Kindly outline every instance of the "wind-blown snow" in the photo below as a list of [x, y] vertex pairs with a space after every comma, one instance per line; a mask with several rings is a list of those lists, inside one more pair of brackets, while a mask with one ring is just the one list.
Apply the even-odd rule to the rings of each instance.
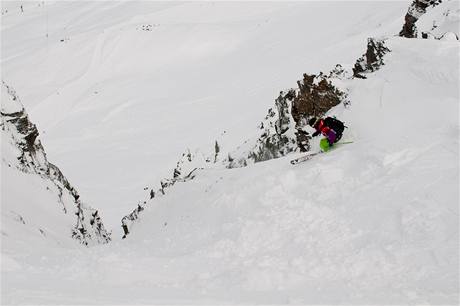
[[[131, 210], [136, 203], [124, 204], [148, 193], [134, 191], [170, 170], [186, 147], [211, 147], [222, 130], [229, 129], [225, 148], [243, 142], [261, 119], [279, 90], [294, 86], [302, 72], [314, 73], [340, 63], [349, 68], [364, 51], [367, 36], [389, 35], [385, 65], [365, 79], [344, 80], [342, 86], [349, 89], [350, 108], [339, 106], [330, 111], [347, 124], [344, 140], [354, 141], [294, 167], [288, 162], [298, 154], [237, 169], [210, 168], [198, 171], [195, 180], [175, 184], [166, 195], [150, 201], [128, 238], [90, 249], [55, 248], [38, 243], [29, 253], [16, 246], [2, 251], [2, 303], [120, 304], [163, 303], [424, 304], [457, 304], [459, 299], [459, 73], [459, 44], [457, 40], [423, 40], [392, 37], [400, 30], [409, 1], [381, 3], [337, 3], [333, 10], [330, 3], [311, 2], [291, 4], [144, 3], [142, 9], [126, 3], [91, 3], [93, 10], [66, 31], [54, 29], [50, 38], [70, 37], [69, 42], [49, 42], [48, 49], [24, 42], [16, 35], [24, 25], [19, 14], [4, 17], [6, 44], [2, 62], [6, 76], [26, 95], [21, 99], [39, 125], [43, 123], [45, 143], [50, 156], [56, 157], [92, 204], [114, 219]], [[88, 6], [55, 4], [48, 12], [65, 20], [88, 10]], [[41, 76], [38, 84], [28, 83], [19, 67]], [[104, 5], [113, 16], [113, 22], [98, 11]], [[31, 10], [29, 22], [43, 15]], [[147, 31], [135, 29], [147, 23], [152, 25]], [[58, 62], [59, 54], [73, 55]], [[48, 51], [54, 58], [42, 62]], [[146, 8], [157, 12], [140, 15]], [[137, 17], [126, 20], [126, 11]], [[12, 57], [18, 49], [24, 57]]]

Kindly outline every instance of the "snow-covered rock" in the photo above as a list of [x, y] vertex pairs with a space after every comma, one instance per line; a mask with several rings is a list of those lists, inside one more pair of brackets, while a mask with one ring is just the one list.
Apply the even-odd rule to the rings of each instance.
[[39, 133], [35, 125], [31, 122], [14, 89], [2, 81], [1, 133], [2, 145], [2, 232], [6, 237], [6, 249], [12, 244], [20, 243], [16, 240], [30, 241], [31, 237], [23, 237], [24, 233], [31, 231], [39, 232], [45, 237], [53, 237], [57, 242], [72, 237], [86, 245], [91, 244], [106, 243], [110, 241], [110, 233], [105, 229], [98, 212], [82, 202], [77, 191], [62, 173], [59, 168], [48, 161], [42, 145], [38, 137]]
[[442, 0], [414, 0], [409, 7], [408, 11], [405, 17], [405, 22], [402, 29], [399, 34], [399, 36], [409, 38], [413, 38], [417, 37], [418, 31], [416, 25], [417, 20], [426, 13], [427, 9], [431, 6], [435, 6], [442, 2]]
[[227, 168], [245, 167], [247, 165], [280, 157], [292, 152], [298, 149], [298, 145], [296, 139], [296, 135], [295, 122], [292, 117], [291, 112], [291, 108], [292, 102], [295, 97], [295, 91], [292, 89], [285, 92], [281, 91], [278, 97], [275, 101], [274, 107], [268, 109], [267, 114], [262, 122], [258, 126], [257, 135], [250, 139], [246, 139], [242, 144], [228, 152], [226, 157], [223, 161]]
[[447, 33], [451, 33], [455, 35], [447, 35], [452, 39], [459, 40], [459, 31], [460, 9], [458, 1], [454, 0], [414, 0], [411, 5], [405, 17], [405, 23], [399, 35], [408, 38], [442, 38]]
[[459, 40], [457, 35], [454, 33], [450, 32], [446, 32], [440, 39], [440, 40], [447, 41], [457, 41]]
[[385, 45], [385, 41], [373, 38], [369, 38], [368, 41], [366, 53], [358, 59], [353, 68], [353, 76], [359, 78], [366, 78], [365, 74], [371, 72], [378, 70], [384, 63], [383, 59], [384, 55], [390, 51]]
[[447, 0], [435, 7], [429, 10], [416, 21], [416, 26], [421, 36], [431, 36], [439, 39], [446, 35], [450, 37], [450, 39], [459, 39], [459, 29], [458, 25], [460, 21], [460, 7], [458, 1], [451, 0]]
[[232, 151], [228, 153], [228, 157], [224, 161], [228, 168], [240, 167], [259, 162], [281, 157], [296, 151], [305, 152], [310, 150], [310, 134], [304, 130], [309, 118], [326, 114], [331, 108], [339, 104], [348, 105], [347, 93], [338, 87], [335, 81], [348, 78], [347, 72], [339, 64], [327, 74], [321, 72], [317, 75], [309, 75], [305, 73], [302, 80], [297, 81], [298, 89], [292, 88], [281, 92], [275, 102], [275, 107], [269, 109], [267, 115], [259, 125], [260, 134], [255, 139], [249, 139]]
[[[149, 190], [145, 199], [138, 201], [137, 207], [128, 214], [122, 217], [121, 221], [121, 225], [123, 229], [123, 240], [131, 231], [131, 229], [140, 217], [141, 213], [149, 203], [167, 194], [170, 188], [174, 186], [177, 183], [184, 183], [194, 179], [197, 173], [205, 168], [207, 163], [210, 163], [210, 157], [206, 158], [202, 153], [198, 151], [193, 154], [187, 149], [182, 155], [172, 173], [170, 177], [163, 178], [158, 183], [156, 188], [145, 187], [144, 190]], [[217, 158], [218, 152], [218, 147], [216, 141], [215, 158]]]

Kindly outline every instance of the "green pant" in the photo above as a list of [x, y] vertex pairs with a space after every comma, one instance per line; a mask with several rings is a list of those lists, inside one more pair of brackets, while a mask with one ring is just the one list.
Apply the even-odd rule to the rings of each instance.
[[322, 138], [324, 139], [321, 139], [320, 143], [320, 147], [323, 152], [327, 152], [331, 147], [327, 139], [326, 138]]

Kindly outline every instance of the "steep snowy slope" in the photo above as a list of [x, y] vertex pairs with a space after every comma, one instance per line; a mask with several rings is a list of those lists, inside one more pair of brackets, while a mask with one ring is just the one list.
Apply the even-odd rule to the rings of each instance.
[[458, 250], [459, 244], [458, 221], [459, 107], [458, 42], [448, 42], [392, 38], [386, 43], [392, 52], [385, 57], [386, 65], [366, 80], [355, 79], [349, 82], [352, 105], [349, 109], [337, 108], [333, 110], [351, 126], [344, 137], [355, 142], [293, 168], [285, 157], [242, 169], [201, 171], [193, 181], [175, 185], [169, 195], [153, 201], [133, 231], [127, 247], [151, 250], [159, 262], [149, 259], [139, 266], [161, 269], [161, 275], [175, 275], [168, 283], [173, 287], [193, 288], [183, 294], [200, 291], [203, 298], [221, 296], [234, 301], [242, 300], [317, 303], [434, 303], [449, 304], [458, 302]]
[[[451, 38], [439, 40], [407, 39], [396, 37], [410, 1], [403, 2], [335, 3], [312, 2], [283, 4], [175, 3], [146, 2], [134, 4], [125, 2], [55, 3], [47, 8], [27, 5], [24, 13], [10, 9], [2, 21], [2, 69], [30, 99], [34, 120], [44, 121], [46, 143], [79, 183], [87, 184], [83, 195], [104, 200], [104, 217], [109, 210], [117, 230], [121, 231], [119, 219], [134, 208], [138, 199], [145, 198], [144, 210], [130, 226], [131, 234], [125, 239], [91, 248], [75, 248], [65, 242], [43, 244], [36, 224], [28, 225], [34, 216], [46, 221], [44, 210], [21, 218], [8, 212], [2, 220], [11, 235], [21, 235], [2, 249], [2, 304], [210, 304], [235, 303], [354, 304], [459, 304], [459, 171], [459, 42]], [[263, 130], [255, 127], [280, 90], [289, 87], [305, 72], [327, 71], [342, 62], [347, 77], [335, 81], [348, 95], [349, 106], [340, 104], [329, 112], [343, 119], [348, 127], [343, 139], [355, 141], [295, 167], [289, 163], [298, 153], [241, 168], [228, 169], [228, 154], [246, 153]], [[367, 37], [386, 38], [382, 67], [371, 73], [359, 71], [366, 79], [351, 78], [356, 58], [364, 53]], [[30, 195], [16, 188], [25, 182], [21, 173], [5, 173], [12, 200], [28, 198], [17, 206], [27, 213], [31, 199], [45, 199], [43, 180], [28, 179]], [[435, 19], [441, 28], [432, 35], [442, 37], [442, 29], [452, 30], [459, 19], [455, 1], [446, 1], [419, 19], [419, 31]], [[61, 222], [48, 225], [47, 238], [67, 229]], [[217, 137], [221, 147], [218, 159], [213, 154]], [[173, 176], [177, 180], [164, 182], [160, 189], [158, 179]], [[319, 139], [313, 139], [311, 148], [317, 150]], [[49, 32], [48, 40], [43, 40], [43, 32]]]
[[31, 123], [18, 97], [12, 88], [2, 81], [1, 130], [2, 149], [1, 154], [1, 190], [2, 270], [11, 268], [9, 260], [9, 255], [29, 254], [31, 247], [55, 246], [60, 245], [73, 246], [71, 237], [86, 245], [90, 244], [105, 243], [110, 241], [110, 235], [106, 230], [96, 210], [81, 202], [79, 194], [57, 167], [48, 161], [44, 150], [38, 137], [38, 131], [35, 125]]
[[135, 205], [135, 201], [144, 195], [144, 184], [165, 177], [186, 148], [208, 148], [226, 130], [226, 137], [221, 145], [230, 148], [239, 144], [242, 139], [252, 136], [253, 129], [280, 90], [287, 87], [305, 71], [327, 70], [337, 63], [352, 63], [361, 53], [363, 44], [369, 36], [399, 32], [409, 1], [329, 2], [248, 2], [242, 3], [127, 1], [122, 2], [98, 1], [89, 2], [45, 1], [26, 5], [22, 14], [11, 2], [9, 12], [2, 17], [2, 74], [21, 94], [32, 117], [40, 124], [42, 139], [52, 160], [58, 164], [90, 202], [99, 204], [111, 226], [118, 228], [120, 217]]
[[[337, 107], [330, 112], [342, 117], [350, 127], [344, 137], [355, 142], [294, 167], [288, 162], [294, 155], [237, 169], [210, 169], [198, 171], [194, 180], [173, 185], [168, 193], [151, 201], [125, 241], [98, 248], [92, 248], [77, 258], [65, 250], [59, 250], [56, 257], [47, 255], [45, 262], [29, 259], [20, 272], [30, 276], [31, 281], [25, 281], [18, 273], [9, 277], [6, 302], [101, 303], [229, 303], [379, 304], [458, 304], [458, 250], [459, 246], [458, 217], [459, 109], [458, 42], [391, 38], [386, 43], [391, 52], [385, 56], [385, 66], [365, 79], [346, 80], [352, 104], [349, 108]], [[40, 271], [26, 271], [26, 266], [36, 264], [41, 265]]]

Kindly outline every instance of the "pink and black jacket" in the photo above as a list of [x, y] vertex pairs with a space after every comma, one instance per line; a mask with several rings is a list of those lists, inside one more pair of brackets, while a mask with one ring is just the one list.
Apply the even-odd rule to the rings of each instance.
[[328, 127], [323, 119], [319, 119], [314, 125], [313, 128], [315, 128], [316, 132], [311, 135], [314, 137], [320, 134], [320, 133], [324, 135], [328, 141], [331, 146], [336, 140], [337, 136], [337, 134], [332, 128]]

